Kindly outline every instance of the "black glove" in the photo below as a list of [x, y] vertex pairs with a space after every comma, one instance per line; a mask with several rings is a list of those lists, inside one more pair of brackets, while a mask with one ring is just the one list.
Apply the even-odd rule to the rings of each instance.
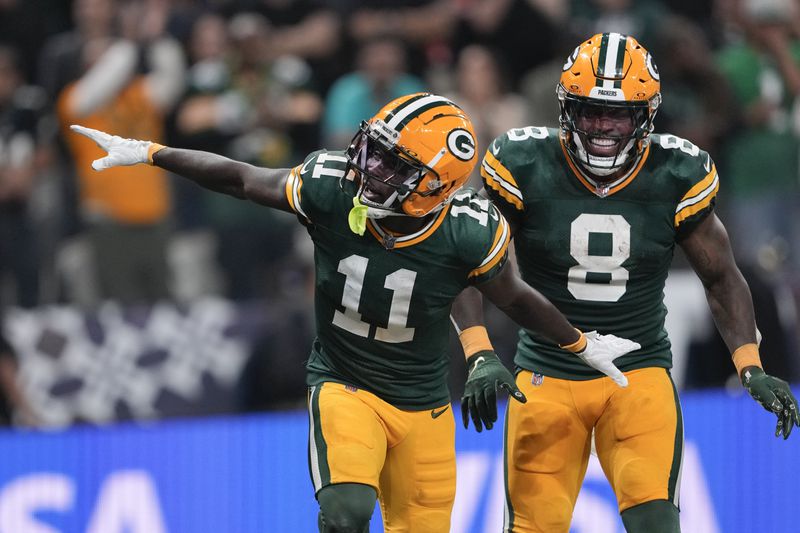
[[502, 363], [493, 351], [486, 350], [477, 352], [467, 359], [468, 376], [465, 385], [464, 394], [461, 399], [462, 420], [465, 428], [468, 428], [469, 419], [471, 415], [476, 430], [481, 433], [483, 426], [490, 430], [497, 419], [496, 391], [501, 388], [506, 390], [510, 397], [522, 403], [527, 401], [525, 396], [516, 385], [514, 377], [511, 373]]
[[797, 402], [788, 385], [785, 381], [767, 374], [760, 368], [756, 366], [750, 366], [743, 369], [742, 374], [742, 382], [752, 397], [768, 411], [777, 416], [776, 437], [782, 434], [784, 439], [788, 438], [794, 426], [800, 426], [800, 413]]

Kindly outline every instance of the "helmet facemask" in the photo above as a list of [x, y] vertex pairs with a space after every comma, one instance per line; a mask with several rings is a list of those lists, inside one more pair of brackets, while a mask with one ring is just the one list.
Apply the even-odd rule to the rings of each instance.
[[[389, 216], [408, 216], [402, 209], [402, 204], [416, 189], [425, 176], [429, 173], [438, 179], [435, 171], [420, 161], [399, 145], [400, 134], [388, 127], [383, 120], [377, 119], [370, 122], [362, 122], [360, 129], [351, 142], [346, 153], [349, 165], [357, 174], [359, 186], [357, 196], [360, 203], [368, 208], [367, 217], [377, 219]], [[436, 191], [425, 191], [417, 194], [431, 194]]]
[[653, 130], [653, 120], [659, 102], [635, 101], [617, 101], [583, 97], [571, 95], [560, 84], [557, 90], [560, 107], [560, 125], [563, 131], [569, 134], [567, 149], [572, 157], [594, 176], [608, 176], [627, 166], [642, 151], [649, 135]]
[[564, 63], [557, 90], [560, 109], [560, 121], [562, 140], [571, 160], [586, 174], [585, 178], [597, 177], [606, 182], [632, 168], [645, 153], [653, 127], [653, 121], [661, 101], [660, 76], [651, 56], [633, 37], [615, 32], [608, 32], [594, 35], [576, 47]]

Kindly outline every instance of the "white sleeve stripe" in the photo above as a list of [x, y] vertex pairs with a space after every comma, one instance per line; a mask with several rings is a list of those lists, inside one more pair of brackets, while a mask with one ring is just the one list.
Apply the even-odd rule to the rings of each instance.
[[476, 268], [478, 269], [481, 268], [492, 261], [504, 248], [507, 240], [507, 236], [509, 231], [508, 225], [506, 220], [501, 215], [500, 220], [502, 231], [501, 237], [498, 241], [495, 246], [480, 265]]
[[715, 173], [714, 179], [709, 186], [699, 193], [693, 197], [683, 201], [677, 205], [675, 212], [677, 213], [683, 209], [689, 206], [696, 204], [704, 199], [713, 192], [716, 187], [718, 183], [718, 174]]
[[520, 190], [516, 187], [503, 178], [484, 160], [483, 165], [484, 170], [504, 189], [510, 194], [516, 197], [522, 202], [522, 194]]

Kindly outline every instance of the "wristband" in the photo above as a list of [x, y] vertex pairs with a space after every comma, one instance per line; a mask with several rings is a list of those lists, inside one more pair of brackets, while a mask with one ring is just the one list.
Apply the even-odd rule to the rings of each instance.
[[741, 346], [734, 351], [732, 355], [733, 362], [737, 371], [737, 375], [741, 376], [742, 370], [749, 366], [755, 366], [762, 369], [762, 364], [760, 359], [758, 345], [754, 343], [749, 343]]
[[566, 345], [559, 345], [560, 348], [569, 351], [573, 353], [580, 353], [586, 348], [587, 342], [586, 336], [581, 331], [576, 329], [580, 335], [578, 340], [570, 344]]
[[147, 155], [147, 163], [154, 166], [153, 158], [154, 154], [163, 149], [167, 147], [166, 146], [156, 143], [151, 142], [148, 148]]
[[459, 335], [459, 339], [463, 348], [465, 355], [467, 358], [480, 351], [494, 351], [486, 329], [484, 326], [473, 326], [462, 331]]

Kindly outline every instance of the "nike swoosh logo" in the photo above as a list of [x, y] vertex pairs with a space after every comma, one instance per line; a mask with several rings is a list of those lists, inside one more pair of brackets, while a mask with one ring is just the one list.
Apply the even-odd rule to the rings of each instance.
[[500, 149], [496, 144], [496, 141], [493, 141], [492, 146], [492, 151], [494, 155], [497, 155], [499, 153]]
[[475, 360], [472, 368], [469, 373], [471, 374], [477, 367], [480, 363], [485, 362], [485, 358], [482, 356]]
[[307, 167], [312, 161], [312, 159], [309, 159], [308, 161], [304, 163], [302, 167], [301, 166], [300, 174], [305, 174], [307, 171]]
[[711, 166], [710, 155], [707, 155], [707, 159], [704, 165], [706, 172], [710, 172], [711, 168]]
[[489, 213], [490, 213], [491, 218], [495, 221], [497, 221], [499, 220], [499, 216], [495, 209], [491, 209]]
[[436, 409], [432, 409], [431, 412], [431, 416], [434, 420], [435, 419], [437, 418], [448, 410], [449, 406], [446, 406], [441, 409], [437, 411]]

